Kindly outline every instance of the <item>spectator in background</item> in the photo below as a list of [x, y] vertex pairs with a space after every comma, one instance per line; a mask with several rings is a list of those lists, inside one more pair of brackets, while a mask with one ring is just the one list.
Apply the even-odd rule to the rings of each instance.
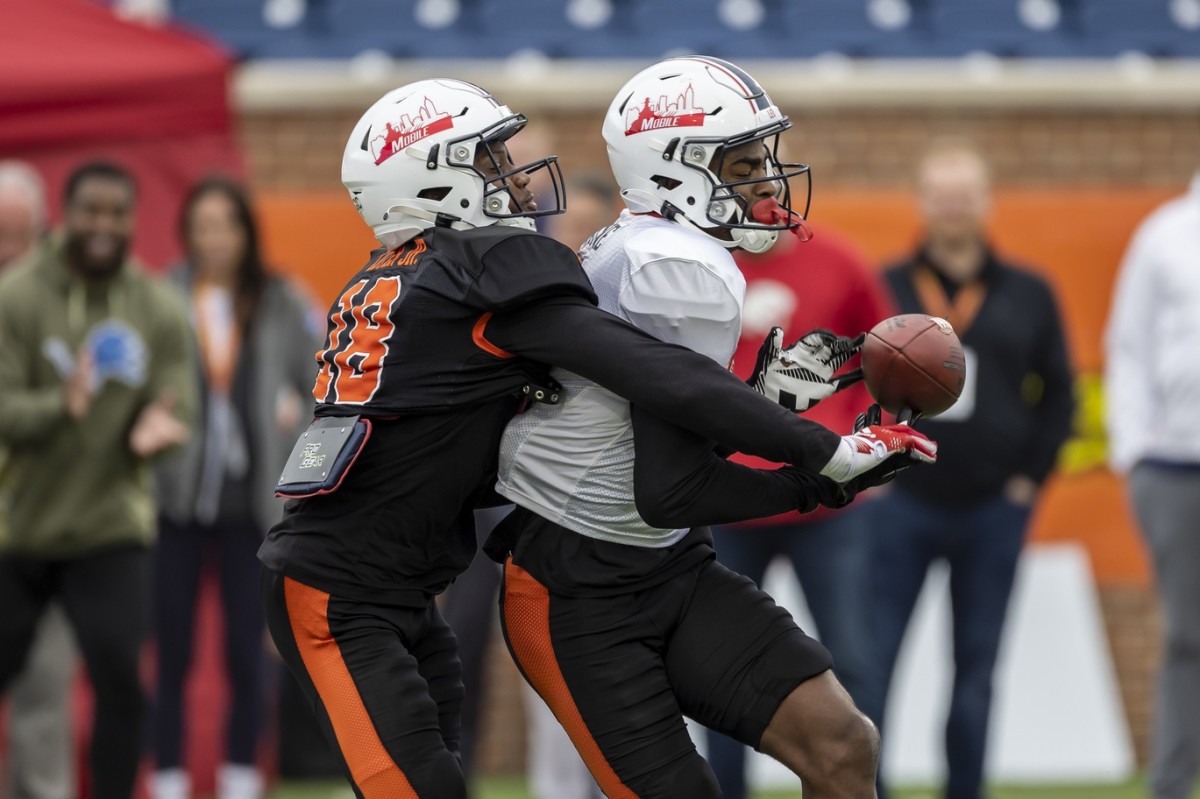
[[1159, 677], [1149, 781], [1154, 799], [1184, 799], [1191, 796], [1200, 763], [1200, 523], [1200, 438], [1195, 431], [1194, 417], [1200, 401], [1200, 193], [1200, 173], [1193, 180], [1189, 193], [1159, 208], [1141, 224], [1127, 250], [1115, 290], [1106, 339], [1107, 365], [1105, 384], [1111, 467], [1127, 477], [1133, 508], [1153, 559], [1165, 630], [1164, 653]]
[[129, 799], [141, 753], [144, 701], [138, 676], [147, 553], [154, 534], [154, 500], [147, 467], [149, 459], [185, 441], [196, 397], [186, 315], [175, 294], [130, 263], [128, 249], [134, 225], [135, 184], [127, 169], [94, 161], [74, 170], [65, 185], [65, 232], [41, 245], [30, 260], [0, 277], [0, 432], [0, 442], [9, 452], [2, 497], [9, 535], [0, 559], [0, 690], [6, 690], [22, 668], [41, 617], [51, 599], [60, 601], [75, 633], [96, 696], [90, 756], [92, 795], [98, 799]]
[[46, 226], [46, 205], [44, 185], [40, 176], [33, 167], [21, 161], [0, 161], [0, 272], [15, 263], [19, 258], [30, 253], [34, 245], [43, 234]]
[[[24, 669], [11, 687], [9, 696], [7, 794], [12, 799], [71, 799], [76, 793], [73, 764], [69, 687], [76, 668], [75, 646], [60, 606], [56, 601], [50, 605], [39, 625]], [[46, 203], [44, 185], [36, 169], [22, 162], [4, 160], [0, 165], [0, 273], [31, 253], [46, 230]], [[6, 534], [4, 518], [0, 517], [0, 542]], [[0, 451], [0, 469], [5, 456]]]
[[[717, 559], [730, 569], [749, 577], [761, 586], [768, 566], [775, 557], [786, 557], [795, 570], [816, 625], [816, 635], [832, 654], [838, 679], [857, 702], [865, 681], [871, 644], [866, 604], [868, 553], [869, 500], [862, 499], [836, 512], [824, 509], [806, 515], [796, 512], [735, 526], [713, 528]], [[733, 368], [744, 379], [753, 371], [759, 346], [774, 326], [783, 327], [787, 342], [814, 328], [826, 328], [839, 335], [854, 337], [892, 314], [888, 295], [867, 262], [853, 248], [824, 229], [806, 244], [785, 235], [765, 255], [738, 253], [735, 258], [747, 282], [740, 337]], [[708, 733], [708, 758], [726, 799], [743, 799], [747, 795], [745, 773], [746, 748], [727, 736]], [[824, 400], [805, 415], [835, 431], [850, 432], [857, 416], [872, 402], [861, 382]], [[739, 457], [739, 461], [760, 468], [768, 463], [762, 459]]]
[[921, 246], [885, 274], [901, 313], [925, 313], [949, 319], [964, 344], [968, 379], [959, 401], [943, 415], [920, 423], [921, 430], [940, 442], [938, 467], [901, 472], [888, 492], [876, 499], [872, 529], [871, 616], [874, 626], [875, 680], [861, 699], [862, 709], [879, 725], [887, 747], [884, 712], [890, 680], [904, 632], [931, 562], [942, 558], [949, 564], [953, 630], [954, 680], [945, 736], [948, 776], [946, 799], [980, 799], [994, 666], [1016, 568], [1032, 507], [1068, 433], [1073, 406], [1072, 381], [1065, 340], [1054, 296], [1045, 280], [1001, 258], [988, 243], [984, 227], [990, 204], [989, 172], [982, 156], [967, 143], [947, 141], [931, 147], [918, 166], [917, 200], [925, 229]]
[[210, 554], [219, 574], [224, 618], [226, 668], [232, 708], [227, 720], [226, 760], [217, 777], [217, 799], [257, 799], [263, 788], [256, 762], [262, 711], [262, 659], [265, 622], [259, 596], [260, 565], [255, 554], [267, 529], [280, 518], [283, 504], [272, 495], [286, 457], [310, 416], [306, 403], [316, 372], [314, 357], [321, 336], [310, 327], [308, 306], [283, 278], [268, 273], [263, 266], [254, 214], [242, 187], [226, 179], [212, 178], [195, 186], [184, 203], [181, 228], [186, 261], [170, 275], [189, 306], [200, 355], [198, 375], [204, 401], [193, 438], [178, 456], [161, 462], [158, 472], [161, 517], [155, 571], [156, 626], [158, 653], [155, 741], [157, 771], [153, 782], [155, 799], [187, 799], [191, 783], [183, 766], [183, 687], [191, 663], [196, 603], [203, 563]]

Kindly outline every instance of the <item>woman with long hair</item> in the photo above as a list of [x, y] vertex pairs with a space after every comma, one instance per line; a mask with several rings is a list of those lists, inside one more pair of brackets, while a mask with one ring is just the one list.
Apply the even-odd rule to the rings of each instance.
[[263, 782], [255, 764], [262, 716], [262, 659], [264, 631], [256, 551], [266, 530], [277, 520], [282, 507], [273, 496], [274, 485], [301, 423], [309, 421], [304, 404], [315, 374], [314, 354], [321, 335], [314, 331], [308, 306], [288, 282], [264, 269], [254, 213], [243, 187], [226, 178], [210, 178], [194, 187], [185, 201], [180, 229], [186, 260], [170, 275], [187, 300], [195, 335], [204, 412], [185, 450], [159, 467], [160, 532], [155, 577], [158, 654], [155, 744], [157, 769], [153, 784], [154, 799], [188, 799], [191, 783], [183, 763], [185, 718], [183, 690], [193, 651], [195, 606], [203, 566], [214, 566], [219, 576], [224, 621], [226, 667], [231, 697], [225, 760], [217, 775], [217, 799], [257, 799]]

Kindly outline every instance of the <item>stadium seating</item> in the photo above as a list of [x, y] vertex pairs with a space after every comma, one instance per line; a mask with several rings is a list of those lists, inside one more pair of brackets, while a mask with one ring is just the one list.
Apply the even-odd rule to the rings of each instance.
[[932, 9], [931, 19], [938, 56], [959, 56], [974, 52], [986, 52], [1001, 57], [1058, 57], [1079, 55], [1080, 45], [1077, 11], [1078, 5], [1070, 0], [972, 0], [968, 3], [938, 2]]
[[1082, 9], [1080, 19], [1084, 46], [1089, 56], [1106, 57], [1134, 51], [1157, 57], [1200, 57], [1200, 0], [1087, 0]]
[[678, 52], [705, 52], [730, 58], [803, 58], [835, 53], [854, 58], [954, 58], [981, 51], [1000, 57], [1108, 57], [1132, 50], [1154, 57], [1200, 57], [1200, 0], [171, 0], [176, 20], [214, 35], [241, 58], [351, 58], [368, 50], [394, 58], [503, 58], [532, 52], [551, 58], [617, 58], [647, 60]]

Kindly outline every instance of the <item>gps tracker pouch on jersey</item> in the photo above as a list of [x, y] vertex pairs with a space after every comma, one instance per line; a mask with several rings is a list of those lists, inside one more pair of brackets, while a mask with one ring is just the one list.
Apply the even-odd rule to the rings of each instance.
[[318, 417], [300, 437], [287, 460], [276, 487], [275, 496], [294, 499], [310, 497], [334, 492], [341, 484], [353, 463], [357, 460], [371, 434], [371, 421], [357, 416], [345, 417]]

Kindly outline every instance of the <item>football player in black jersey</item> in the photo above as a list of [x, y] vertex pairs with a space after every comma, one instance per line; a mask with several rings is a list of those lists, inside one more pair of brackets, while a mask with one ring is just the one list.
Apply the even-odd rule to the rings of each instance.
[[[560, 211], [564, 201], [560, 188], [555, 208], [538, 209], [527, 189], [530, 174], [545, 168], [559, 188], [562, 179], [553, 157], [516, 167], [503, 144], [527, 123], [476, 85], [454, 80], [426, 80], [391, 91], [367, 111], [349, 137], [343, 160], [343, 181], [360, 213], [383, 245], [349, 281], [330, 307], [327, 344], [318, 355], [315, 420], [286, 467], [279, 491], [293, 498], [260, 549], [268, 624], [275, 643], [312, 704], [328, 740], [339, 750], [347, 777], [359, 797], [463, 797], [466, 790], [456, 754], [462, 688], [454, 638], [432, 601], [468, 564], [476, 549], [471, 510], [492, 501], [498, 445], [506, 423], [528, 398], [555, 401], [549, 363], [582, 374], [646, 409], [719, 443], [817, 473], [843, 443], [838, 435], [789, 413], [704, 356], [660, 341], [595, 307], [595, 294], [573, 251], [533, 231], [532, 216]], [[797, 503], [806, 503], [812, 484], [796, 482]]]

